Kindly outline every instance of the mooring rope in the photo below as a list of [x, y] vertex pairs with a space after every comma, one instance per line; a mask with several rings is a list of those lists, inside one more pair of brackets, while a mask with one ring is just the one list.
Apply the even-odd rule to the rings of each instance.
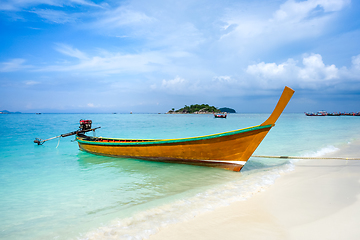
[[267, 156], [253, 155], [250, 157], [263, 158], [273, 158], [290, 159], [321, 159], [326, 160], [324, 159], [339, 160], [360, 160], [360, 158], [354, 158], [336, 157], [306, 157], [288, 156]]
[[58, 148], [60, 141], [61, 135], [57, 137], [59, 138], [58, 143], [56, 147], [57, 148]]

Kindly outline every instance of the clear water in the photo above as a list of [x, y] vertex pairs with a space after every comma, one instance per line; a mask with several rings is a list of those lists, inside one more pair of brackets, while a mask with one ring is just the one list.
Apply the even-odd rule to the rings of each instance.
[[[251, 158], [240, 173], [212, 168], [98, 156], [79, 151], [78, 146], [73, 137], [61, 138], [59, 147], [57, 138], [40, 146], [33, 143], [34, 137], [48, 138], [76, 130], [80, 119], [92, 119], [94, 127], [102, 126], [97, 132], [97, 136], [110, 137], [139, 138], [175, 138], [197, 136], [227, 131], [261, 124], [269, 114], [230, 114], [227, 119], [216, 119], [209, 115], [122, 114], [0, 114], [0, 239], [143, 239], [156, 232], [159, 227], [191, 218], [202, 212], [209, 211], [232, 202], [245, 200], [258, 192], [263, 190], [285, 171], [293, 170], [293, 163], [285, 160]], [[357, 128], [360, 122], [360, 117], [307, 117], [303, 114], [283, 114], [256, 151], [256, 155], [279, 155], [310, 156], [340, 148], [358, 137]]]

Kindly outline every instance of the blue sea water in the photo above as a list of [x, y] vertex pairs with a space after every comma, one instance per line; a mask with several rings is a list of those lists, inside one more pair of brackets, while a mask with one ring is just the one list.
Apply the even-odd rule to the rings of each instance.
[[[132, 138], [176, 138], [196, 136], [222, 132], [261, 124], [269, 114], [230, 114], [227, 119], [216, 119], [211, 115], [124, 114], [1, 114], [0, 121], [0, 239], [143, 239], [154, 233], [161, 227], [191, 218], [203, 212], [210, 211], [235, 201], [243, 201], [272, 184], [283, 172], [290, 171], [294, 168], [293, 162], [287, 160], [251, 158], [240, 173], [213, 168], [99, 156], [80, 151], [73, 136], [50, 141], [41, 146], [34, 144], [33, 140], [37, 137], [45, 139], [76, 130], [80, 119], [92, 119], [93, 127], [100, 126], [96, 136]], [[357, 129], [360, 123], [360, 117], [307, 117], [303, 114], [283, 114], [256, 151], [256, 155], [273, 155], [314, 156], [338, 149], [359, 138]]]

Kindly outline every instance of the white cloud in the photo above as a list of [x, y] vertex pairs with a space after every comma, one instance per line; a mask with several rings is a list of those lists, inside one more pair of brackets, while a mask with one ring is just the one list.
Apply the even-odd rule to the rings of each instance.
[[102, 8], [102, 5], [97, 4], [91, 1], [83, 0], [69, 0], [68, 3], [69, 1], [69, 5], [75, 5], [73, 4], [87, 6], [98, 7]]
[[88, 58], [85, 53], [81, 52], [81, 51], [66, 44], [62, 44], [58, 43], [60, 44], [55, 44], [57, 45], [55, 49], [61, 53], [68, 56], [80, 59], [84, 59], [82, 60], [88, 59]]
[[277, 77], [282, 77], [287, 74], [287, 70], [294, 67], [295, 66], [295, 62], [291, 59], [290, 59], [285, 62], [280, 64], [272, 63], [266, 63], [262, 62], [257, 64], [248, 66], [247, 69], [247, 73], [254, 75], [258, 75], [260, 77], [272, 77], [270, 78]]
[[130, 54], [123, 54], [118, 52], [114, 53], [110, 53], [104, 50], [99, 49], [99, 53], [91, 56], [78, 49], [65, 44], [57, 44], [56, 50], [65, 55], [77, 59], [77, 62], [65, 62], [65, 64], [48, 66], [43, 68], [38, 68], [37, 71], [74, 71], [88, 73], [98, 72], [104, 74], [111, 74], [127, 72], [133, 72], [137, 73], [146, 72], [150, 72], [158, 70], [169, 64], [168, 56], [164, 53], [156, 52], [146, 52]]
[[360, 54], [356, 56], [353, 56], [352, 59], [352, 63], [350, 67], [348, 68], [344, 67], [340, 69], [340, 72], [341, 74], [344, 78], [353, 80], [358, 81], [360, 80]]
[[178, 76], [177, 76], [173, 79], [169, 80], [165, 80], [165, 78], [162, 82], [162, 85], [161, 85], [163, 88], [176, 90], [177, 89], [182, 88], [186, 83], [185, 79], [182, 78]]
[[[349, 5], [350, 0], [315, 0], [299, 1], [289, 0], [280, 5], [273, 5], [268, 9], [264, 8], [260, 10], [249, 7], [245, 12], [235, 3], [230, 3], [229, 7], [212, 2], [207, 9], [194, 6], [194, 1], [185, 1], [180, 4], [149, 3], [140, 0], [126, 2], [114, 9], [104, 8], [97, 12], [89, 12], [89, 19], [98, 28], [110, 29], [119, 43], [113, 41], [111, 48], [117, 50], [99, 50], [96, 54], [65, 44], [57, 44], [55, 49], [66, 56], [68, 61], [58, 60], [63, 64], [55, 64], [45, 67], [39, 67], [36, 71], [82, 73], [97, 73], [105, 75], [124, 73], [153, 73], [151, 77], [139, 76], [144, 79], [155, 79], [156, 84], [150, 84], [152, 89], [200, 89], [200, 84], [204, 90], [221, 86], [250, 86], [252, 80], [248, 76], [255, 77], [262, 87], [273, 88], [276, 82], [294, 81], [308, 84], [321, 81], [330, 83], [336, 81], [345, 72], [333, 65], [325, 65], [320, 55], [314, 54], [304, 57], [299, 63], [290, 58], [282, 63], [262, 62], [248, 66], [248, 62], [262, 57], [262, 53], [296, 40], [314, 37], [322, 34], [336, 16], [335, 12], [340, 11]], [[14, 5], [25, 6], [40, 4], [55, 6], [97, 5], [91, 1], [80, 0], [64, 1], [48, 0], [26, 1], [15, 0]], [[66, 12], [44, 9], [34, 9], [33, 12], [44, 18], [57, 23], [65, 23], [73, 20]], [[15, 61], [12, 66], [0, 68], [3, 71], [16, 68]], [[130, 47], [121, 45], [121, 43], [129, 44], [133, 38], [136, 43]], [[159, 82], [162, 79], [180, 75], [184, 78], [177, 77]], [[352, 71], [360, 64], [353, 64]], [[260, 51], [259, 55], [253, 54]]]
[[226, 83], [233, 83], [234, 81], [234, 79], [230, 76], [217, 76], [213, 78], [214, 83], [215, 82]]
[[30, 86], [36, 85], [41, 83], [37, 81], [33, 81], [29, 80], [31, 81], [27, 81], [26, 80], [25, 85]]
[[69, 22], [74, 22], [76, 19], [77, 18], [72, 15], [70, 15], [62, 11], [51, 10], [47, 9], [37, 9], [39, 10], [29, 11], [36, 14], [40, 17], [47, 20], [55, 23], [59, 23], [61, 24]]
[[335, 79], [339, 78], [338, 74], [339, 70], [333, 65], [327, 66], [323, 63], [321, 55], [317, 54], [312, 54], [311, 56], [303, 58], [303, 62], [304, 68], [300, 69], [298, 74], [300, 79], [302, 79], [306, 81], [315, 81], [328, 80]]
[[159, 90], [162, 91], [169, 92], [167, 93], [183, 94], [187, 94], [193, 91], [195, 86], [188, 81], [178, 76], [177, 76], [173, 79], [167, 80], [163, 79], [160, 86]]
[[179, 76], [174, 77], [176, 78], [170, 79], [168, 80], [164, 79], [158, 84], [151, 84], [150, 86], [151, 90], [157, 91], [158, 92], [162, 92], [169, 93], [177, 95], [190, 95], [198, 91], [199, 89], [198, 85], [198, 81], [189, 81]]
[[225, 26], [236, 26], [230, 31], [225, 32], [220, 39], [223, 44], [233, 51], [237, 51], [243, 54], [250, 54], [267, 51], [291, 42], [320, 36], [333, 27], [333, 22], [337, 16], [335, 13], [344, 9], [351, 2], [348, 0], [314, 0], [300, 1], [288, 0], [272, 12], [272, 16], [268, 17], [268, 13], [264, 9], [263, 16], [254, 15], [252, 11], [249, 14], [241, 12], [237, 9], [232, 9], [222, 19]]
[[353, 69], [358, 70], [360, 70], [360, 54], [356, 56], [353, 56], [352, 59], [352, 65]]
[[120, 6], [122, 7], [119, 7], [114, 10], [109, 10], [103, 13], [102, 15], [102, 19], [95, 24], [97, 27], [106, 28], [116, 28], [122, 26], [138, 24], [147, 24], [153, 21], [154, 21], [154, 19], [146, 15], [145, 13], [138, 11], [131, 10], [127, 8]]
[[21, 10], [40, 5], [44, 5], [60, 7], [67, 6], [82, 5], [82, 6], [103, 7], [100, 5], [96, 4], [91, 1], [83, 0], [5, 0], [0, 3], [0, 8], [1, 10], [12, 11], [21, 11]]
[[[254, 65], [249, 65], [246, 70], [246, 73], [253, 77], [258, 85], [264, 88], [277, 88], [285, 84], [293, 84], [303, 88], [317, 88], [323, 86], [335, 85], [339, 82], [340, 78], [349, 75], [350, 71], [345, 68], [339, 69], [333, 64], [331, 65], [325, 65], [322, 59], [322, 56], [318, 54], [310, 54], [312, 55], [302, 57], [302, 66], [292, 59], [288, 59], [286, 62], [278, 64], [274, 63], [266, 63], [262, 62]], [[356, 68], [357, 58], [353, 58], [353, 68]], [[342, 79], [342, 81], [346, 81], [346, 79]]]
[[332, 12], [339, 11], [349, 4], [351, 0], [315, 0], [299, 1], [297, 2], [293, 0], [289, 0], [280, 6], [280, 7], [274, 14], [274, 20], [279, 21], [292, 21], [290, 22], [297, 21], [295, 22], [301, 21], [311, 16], [311, 14], [316, 14], [316, 11], [321, 12], [321, 11], [326, 12]]
[[32, 68], [33, 67], [29, 65], [25, 65], [23, 64], [27, 61], [24, 59], [16, 58], [18, 59], [13, 59], [7, 62], [4, 62], [0, 63], [0, 72], [12, 72], [21, 70], [26, 69]]
[[[189, 49], [197, 49], [201, 44], [205, 42], [204, 34], [192, 21], [184, 10], [188, 7], [189, 3], [183, 2], [182, 11], [174, 10], [172, 4], [164, 4], [157, 2], [153, 2], [154, 6], [144, 7], [148, 4], [141, 1], [145, 6], [138, 7], [139, 2], [130, 2], [115, 9], [111, 9], [97, 15], [96, 20], [88, 24], [88, 28], [95, 29], [107, 35], [118, 37], [133, 39], [135, 40], [140, 39], [143, 49], [161, 49], [166, 52], [181, 51], [189, 51]], [[203, 24], [204, 29], [211, 25], [211, 21]], [[210, 19], [215, 16], [209, 16]]]

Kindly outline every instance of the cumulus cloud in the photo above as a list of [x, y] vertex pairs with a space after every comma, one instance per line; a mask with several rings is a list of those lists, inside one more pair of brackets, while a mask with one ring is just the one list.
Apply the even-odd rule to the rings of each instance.
[[182, 78], [181, 78], [178, 76], [174, 77], [176, 78], [169, 80], [165, 80], [165, 78], [162, 82], [162, 87], [165, 88], [175, 89], [180, 87], [183, 86], [186, 81]]
[[356, 56], [353, 56], [352, 59], [352, 68], [356, 71], [360, 71], [360, 54]]
[[158, 92], [164, 92], [173, 94], [178, 95], [189, 95], [194, 94], [194, 93], [199, 91], [199, 82], [201, 81], [190, 81], [183, 78], [179, 76], [176, 76], [175, 78], [167, 80], [168, 79], [163, 79], [160, 83], [156, 84], [156, 83], [150, 86], [151, 90]]
[[[340, 81], [345, 82], [349, 80], [349, 76], [354, 76], [354, 72], [359, 69], [360, 55], [353, 57], [352, 65], [350, 69], [344, 67], [340, 69], [333, 64], [329, 65], [324, 64], [321, 54], [311, 54], [308, 56], [304, 56], [302, 60], [302, 65], [293, 59], [289, 59], [285, 62], [279, 64], [262, 62], [257, 64], [249, 65], [246, 70], [247, 74], [255, 79], [258, 84], [266, 88], [277, 88], [285, 84], [290, 84], [290, 83], [303, 88], [316, 88], [326, 86], [334, 86]], [[356, 79], [360, 80], [359, 75]]]
[[360, 54], [356, 56], [353, 56], [352, 58], [351, 65], [349, 68], [345, 67], [342, 67], [340, 70], [341, 75], [346, 79], [349, 79], [355, 81], [359, 81], [360, 79]]
[[293, 59], [289, 59], [285, 62], [280, 64], [272, 63], [268, 63], [262, 62], [257, 64], [251, 65], [248, 66], [246, 72], [252, 75], [255, 75], [261, 78], [272, 78], [277, 77], [275, 78], [282, 77], [280, 78], [286, 77], [286, 76], [290, 70], [291, 71], [296, 67], [296, 63]]
[[184, 93], [182, 92], [185, 91], [191, 91], [193, 87], [189, 82], [179, 76], [177, 76], [173, 79], [167, 80], [163, 79], [161, 83], [160, 89], [163, 90], [170, 92]]
[[334, 66], [336, 65], [325, 66], [322, 59], [321, 55], [317, 54], [312, 54], [311, 56], [303, 58], [303, 62], [304, 68], [300, 69], [298, 74], [299, 78], [305, 81], [323, 81], [335, 79], [339, 78], [338, 74], [339, 70]]

